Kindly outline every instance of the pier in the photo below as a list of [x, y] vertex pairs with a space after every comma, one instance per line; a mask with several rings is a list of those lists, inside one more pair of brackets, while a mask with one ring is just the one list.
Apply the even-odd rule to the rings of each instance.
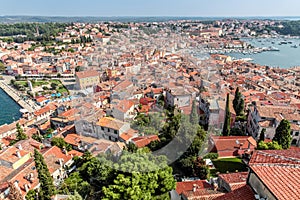
[[0, 88], [4, 91], [17, 103], [23, 108], [27, 110], [31, 113], [35, 111], [33, 107], [34, 105], [33, 106], [28, 103], [21, 98], [20, 97], [13, 88], [12, 89], [9, 85], [2, 81], [0, 81]]

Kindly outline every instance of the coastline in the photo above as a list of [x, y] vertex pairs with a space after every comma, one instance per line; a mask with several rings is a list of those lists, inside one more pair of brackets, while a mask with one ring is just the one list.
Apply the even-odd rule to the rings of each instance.
[[27, 111], [31, 113], [35, 111], [34, 110], [31, 106], [18, 96], [19, 95], [15, 93], [14, 89], [13, 89], [3, 81], [0, 81], [0, 88], [12, 99], [21, 107], [24, 109], [29, 110]]

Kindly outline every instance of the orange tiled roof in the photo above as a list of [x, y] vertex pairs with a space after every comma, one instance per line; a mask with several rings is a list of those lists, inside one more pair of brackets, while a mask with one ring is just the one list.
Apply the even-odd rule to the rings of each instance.
[[132, 140], [138, 148], [141, 148], [146, 146], [152, 142], [153, 141], [159, 141], [159, 137], [156, 135], [149, 135], [145, 136], [142, 136], [134, 138]]
[[187, 191], [193, 191], [193, 190], [194, 185], [197, 185], [198, 189], [209, 188], [214, 188], [205, 180], [194, 180], [196, 181], [191, 181], [177, 182], [176, 185], [176, 192], [180, 195], [182, 192]]
[[300, 187], [299, 189], [300, 181], [300, 148], [294, 148], [296, 149], [282, 150], [262, 150], [254, 152], [249, 163], [251, 169], [260, 179], [271, 192], [277, 199], [289, 200], [293, 200], [300, 199]]
[[74, 134], [68, 134], [64, 139], [66, 143], [70, 144], [74, 146], [78, 146], [80, 143], [81, 139], [80, 135]]
[[87, 70], [89, 71], [76, 72], [76, 75], [79, 79], [84, 78], [99, 76], [99, 73], [95, 70]]
[[214, 199], [217, 200], [236, 200], [240, 199], [245, 200], [255, 200], [255, 194], [252, 190], [250, 186], [246, 185], [245, 185], [241, 187], [223, 195], [216, 198]]
[[248, 148], [248, 146], [249, 142], [252, 146], [256, 147], [256, 141], [250, 136], [213, 136], [211, 137], [213, 140], [217, 150], [219, 151], [226, 150], [232, 150], [240, 147], [237, 143], [238, 140], [239, 144], [243, 144], [242, 148]]
[[221, 174], [218, 175], [218, 177], [222, 179], [227, 183], [228, 183], [232, 190], [239, 188], [245, 185], [246, 185], [247, 178], [249, 173], [247, 172], [239, 172], [235, 173]]
[[122, 129], [121, 128], [124, 124], [125, 123], [121, 121], [114, 118], [108, 117], [104, 117], [100, 119], [97, 123], [97, 125], [102, 126], [100, 127], [105, 127], [110, 128], [116, 130]]

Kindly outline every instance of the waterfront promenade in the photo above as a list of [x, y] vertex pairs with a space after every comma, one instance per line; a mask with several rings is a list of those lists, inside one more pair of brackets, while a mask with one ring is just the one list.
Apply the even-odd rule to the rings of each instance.
[[20, 97], [17, 92], [6, 83], [4, 81], [0, 81], [0, 88], [4, 90], [11, 98], [23, 108], [27, 110], [31, 113], [35, 111], [36, 107], [35, 105], [29, 102], [27, 102], [20, 98]]

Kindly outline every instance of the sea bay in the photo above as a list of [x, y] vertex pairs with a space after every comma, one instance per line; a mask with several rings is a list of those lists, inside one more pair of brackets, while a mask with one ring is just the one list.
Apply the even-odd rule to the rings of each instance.
[[244, 38], [242, 40], [256, 47], [273, 47], [278, 49], [280, 51], [266, 51], [259, 53], [244, 54], [242, 53], [226, 53], [236, 59], [245, 58], [250, 58], [254, 60], [252, 62], [263, 65], [274, 67], [284, 68], [288, 68], [296, 66], [300, 66], [300, 38]]
[[21, 117], [21, 113], [19, 111], [21, 108], [16, 102], [1, 89], [0, 90], [0, 125], [2, 125], [6, 123], [8, 124], [19, 119]]

